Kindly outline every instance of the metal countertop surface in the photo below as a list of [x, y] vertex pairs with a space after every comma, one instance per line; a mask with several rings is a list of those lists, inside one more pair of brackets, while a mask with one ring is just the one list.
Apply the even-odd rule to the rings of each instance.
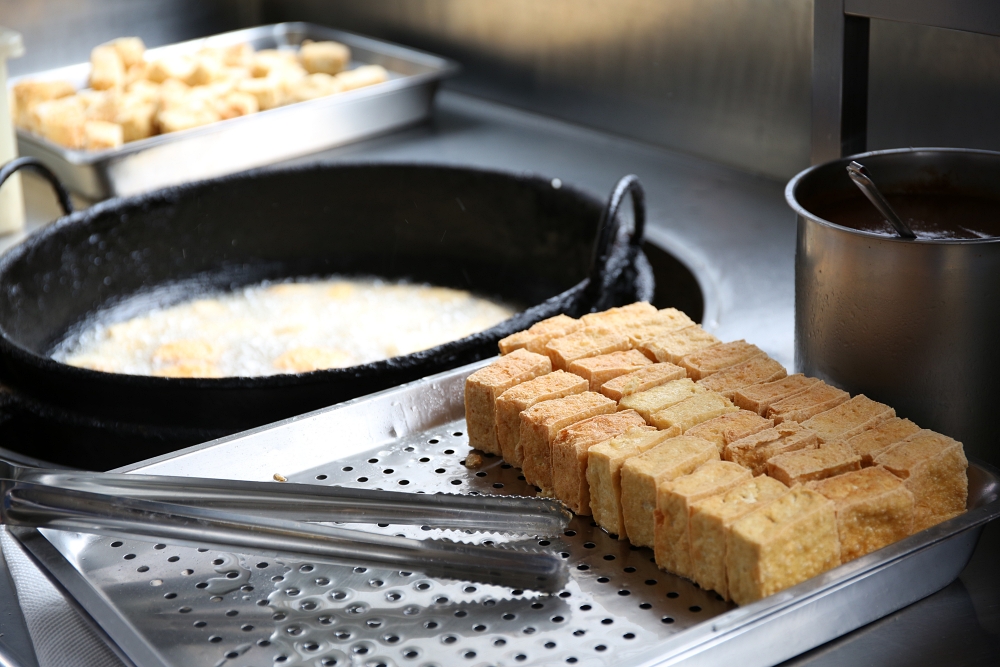
[[[641, 178], [647, 193], [649, 239], [674, 253], [696, 273], [705, 295], [704, 325], [723, 339], [747, 338], [789, 368], [793, 365], [793, 270], [795, 243], [795, 217], [783, 200], [784, 183], [757, 177], [701, 160], [448, 91], [440, 93], [432, 122], [403, 131], [302, 158], [292, 163], [315, 162], [399, 161], [444, 164], [461, 164], [538, 173], [606, 196], [619, 177], [632, 172]], [[975, 555], [959, 579], [935, 595], [791, 661], [785, 666], [936, 665], [1000, 665], [1000, 526], [987, 526]], [[56, 205], [43, 183], [27, 177], [24, 184], [30, 229], [58, 215]], [[15, 237], [2, 237], [0, 251], [17, 241]], [[0, 586], [0, 608], [4, 608], [4, 589]], [[0, 638], [16, 644], [14, 635]], [[0, 625], [0, 631], [17, 629]]]

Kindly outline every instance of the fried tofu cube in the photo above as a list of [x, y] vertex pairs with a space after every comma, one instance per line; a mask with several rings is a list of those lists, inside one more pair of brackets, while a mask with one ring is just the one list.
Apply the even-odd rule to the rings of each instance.
[[214, 362], [221, 353], [220, 349], [210, 341], [198, 339], [184, 339], [169, 342], [157, 347], [152, 356], [153, 362], [159, 364], [164, 363], [175, 364], [183, 362]]
[[591, 391], [599, 391], [605, 382], [652, 364], [654, 363], [637, 350], [626, 350], [580, 359], [569, 364], [568, 370], [573, 373], [587, 380]]
[[45, 138], [57, 144], [73, 149], [82, 149], [85, 142], [85, 131], [84, 126], [86, 122], [85, 110], [79, 100], [74, 97], [65, 97], [36, 104], [31, 111], [31, 123], [35, 130]]
[[850, 397], [847, 392], [820, 382], [803, 392], [776, 402], [769, 407], [766, 416], [773, 419], [778, 424], [787, 420], [802, 423], [814, 416], [831, 409], [847, 401]]
[[733, 400], [735, 404], [743, 409], [753, 411], [765, 417], [770, 406], [776, 402], [804, 392], [821, 381], [817, 379], [807, 377], [801, 374], [795, 374], [779, 380], [745, 387], [735, 391]]
[[500, 353], [505, 355], [516, 349], [524, 348], [529, 351], [545, 355], [545, 346], [551, 339], [563, 337], [584, 327], [581, 321], [565, 315], [561, 314], [536, 323], [526, 330], [514, 333], [500, 340], [499, 345]]
[[168, 80], [174, 79], [182, 82], [186, 82], [194, 68], [195, 63], [190, 57], [178, 55], [174, 55], [149, 62], [146, 72], [146, 78], [151, 81], [162, 84]]
[[615, 378], [604, 383], [600, 389], [601, 393], [616, 401], [620, 401], [626, 396], [645, 391], [672, 381], [685, 378], [687, 372], [678, 366], [668, 363], [654, 363], [650, 365]]
[[622, 540], [627, 539], [624, 526], [621, 501], [621, 468], [626, 460], [643, 453], [662, 443], [668, 438], [667, 434], [647, 425], [633, 428], [619, 436], [590, 448], [587, 470], [587, 479], [590, 491], [590, 501], [593, 518], [606, 531]]
[[294, 52], [276, 49], [262, 49], [252, 54], [251, 61], [249, 66], [252, 76], [258, 78], [264, 78], [269, 76], [277, 71], [293, 65], [300, 68], [297, 56]]
[[681, 360], [680, 365], [686, 369], [689, 377], [695, 380], [700, 380], [720, 371], [764, 354], [757, 346], [747, 343], [744, 339], [727, 343], [723, 343], [690, 353]]
[[765, 355], [760, 355], [730, 367], [698, 380], [700, 384], [711, 390], [719, 393], [731, 400], [735, 397], [736, 390], [752, 385], [775, 381], [785, 377], [787, 373], [781, 364]]
[[224, 78], [226, 67], [220, 58], [205, 56], [196, 56], [193, 60], [193, 64], [185, 80], [190, 86], [196, 86], [207, 85], [220, 79]]
[[314, 73], [292, 82], [288, 89], [288, 95], [290, 102], [298, 102], [316, 99], [341, 92], [343, 86], [333, 75], [322, 73]]
[[966, 510], [968, 491], [967, 460], [962, 443], [943, 435], [927, 430], [921, 431], [894, 445], [874, 458], [875, 465], [881, 465], [902, 480], [915, 499], [914, 533], [961, 514]]
[[144, 58], [145, 50], [145, 46], [141, 38], [137, 37], [121, 37], [110, 42], [105, 46], [111, 46], [117, 53], [123, 64], [127, 68], [142, 63]]
[[628, 395], [622, 398], [620, 402], [620, 409], [635, 409], [649, 424], [653, 414], [698, 394], [707, 393], [707, 390], [687, 378], [683, 378], [666, 383], [641, 392]]
[[338, 74], [347, 68], [351, 58], [351, 50], [342, 43], [331, 41], [314, 42], [307, 40], [302, 43], [299, 52], [299, 59], [303, 67], [310, 73], [324, 73], [330, 75]]
[[252, 95], [257, 99], [258, 105], [261, 110], [266, 110], [278, 107], [285, 103], [285, 88], [281, 80], [264, 77], [239, 80], [236, 85], [237, 90]]
[[16, 83], [12, 89], [12, 99], [14, 107], [14, 122], [18, 127], [35, 132], [40, 132], [32, 120], [31, 110], [39, 103], [71, 96], [76, 92], [74, 86], [69, 81], [46, 81], [29, 80]]
[[888, 448], [906, 438], [918, 432], [921, 428], [908, 419], [893, 417], [872, 428], [857, 435], [847, 440], [847, 444], [858, 454], [862, 457], [862, 467], [868, 467], [874, 465], [873, 459]]
[[639, 316], [635, 321], [622, 324], [623, 330], [629, 338], [633, 348], [639, 349], [646, 343], [658, 337], [696, 325], [683, 311], [672, 308], [666, 308], [649, 315], [644, 314]]
[[389, 76], [387, 70], [383, 67], [379, 65], [366, 65], [354, 69], [341, 72], [335, 76], [342, 86], [344, 91], [348, 91], [381, 83], [388, 80]]
[[344, 351], [325, 347], [314, 347], [304, 346], [293, 348], [278, 356], [273, 362], [274, 367], [279, 370], [292, 373], [304, 373], [335, 368], [340, 368], [354, 365], [355, 361], [352, 355]]
[[249, 67], [251, 63], [254, 53], [254, 48], [248, 43], [244, 42], [227, 46], [221, 48], [223, 62], [230, 67]]
[[221, 117], [211, 108], [175, 108], [162, 110], [157, 113], [155, 118], [157, 126], [162, 133], [176, 132], [203, 126], [219, 121]]
[[704, 589], [714, 590], [725, 599], [730, 599], [726, 569], [726, 558], [728, 553], [730, 528], [735, 521], [789, 493], [789, 489], [778, 481], [766, 476], [757, 476], [745, 481], [729, 491], [702, 499], [692, 503], [689, 521], [689, 528], [692, 568], [691, 578]]
[[614, 401], [594, 392], [586, 392], [535, 404], [520, 414], [520, 443], [523, 454], [522, 470], [527, 482], [539, 488], [543, 494], [551, 497], [554, 493], [554, 484], [552, 466], [552, 442], [560, 431], [570, 425], [598, 415], [614, 413], [617, 409]]
[[824, 444], [814, 449], [804, 449], [772, 456], [767, 462], [767, 474], [790, 487], [794, 485], [827, 478], [861, 469], [861, 459], [850, 447], [842, 443]]
[[465, 401], [467, 430], [470, 446], [489, 453], [500, 454], [501, 452], [497, 437], [496, 418], [496, 401], [499, 396], [512, 387], [537, 377], [551, 372], [551, 362], [547, 357], [525, 351], [502, 357], [492, 364], [473, 373], [467, 378], [465, 386]]
[[214, 101], [214, 108], [222, 120], [254, 114], [260, 110], [257, 98], [249, 93], [234, 90], [223, 95]]
[[650, 424], [675, 436], [686, 432], [689, 428], [724, 414], [735, 412], [739, 410], [726, 398], [713, 392], [703, 392], [674, 405], [654, 413], [649, 417]]
[[658, 312], [656, 308], [647, 302], [635, 302], [621, 307], [615, 307], [599, 312], [586, 314], [581, 317], [581, 322], [587, 327], [619, 327], [623, 325], [641, 323], [643, 319], [655, 316]]
[[835, 507], [831, 501], [815, 491], [799, 486], [770, 503], [741, 517], [731, 525], [726, 556], [726, 576], [730, 596], [738, 605], [745, 605], [785, 589], [839, 565], [841, 561]]
[[660, 484], [657, 489], [657, 507], [654, 514], [654, 552], [656, 563], [660, 568], [688, 578], [693, 578], [694, 567], [691, 555], [689, 520], [692, 504], [705, 498], [728, 492], [739, 485], [752, 479], [751, 473], [746, 469], [732, 462], [720, 461], [710, 461], [689, 474]]
[[551, 359], [554, 367], [561, 370], [568, 370], [569, 364], [581, 359], [629, 349], [628, 338], [617, 329], [606, 327], [585, 327], [563, 337], [551, 339], [545, 346], [546, 352]]
[[774, 426], [773, 421], [761, 417], [756, 413], [745, 410], [737, 410], [714, 418], [692, 427], [684, 433], [694, 437], [699, 437], [715, 443], [721, 455], [726, 445]]
[[108, 45], [103, 45], [94, 48], [91, 52], [91, 71], [89, 79], [90, 87], [96, 90], [118, 89], [123, 87], [125, 82], [125, 66], [121, 57], [115, 47]]
[[902, 539], [912, 533], [915, 510], [915, 498], [899, 478], [881, 467], [871, 467], [819, 481], [806, 483], [806, 487], [818, 492], [833, 502], [835, 507], [842, 562], [848, 562]]
[[561, 398], [587, 391], [588, 385], [586, 380], [568, 372], [558, 370], [515, 385], [500, 394], [495, 403], [496, 425], [497, 438], [501, 454], [505, 461], [517, 467], [523, 467], [523, 453], [520, 443], [520, 413], [539, 402]]
[[893, 408], [870, 399], [863, 395], [858, 395], [827, 411], [817, 414], [801, 424], [816, 432], [821, 443], [829, 443], [845, 440], [876, 426], [882, 422], [896, 415]]
[[667, 362], [678, 365], [684, 357], [699, 350], [720, 344], [720, 340], [699, 326], [695, 325], [690, 327], [656, 337], [651, 340], [640, 343], [638, 349], [652, 359], [659, 362]]
[[713, 443], [697, 438], [680, 436], [671, 438], [639, 455], [626, 459], [621, 469], [621, 493], [622, 521], [627, 538], [636, 546], [654, 547], [655, 514], [658, 485], [690, 473], [705, 463], [719, 459], [718, 451]]
[[84, 124], [84, 148], [88, 150], [103, 150], [115, 148], [121, 146], [124, 142], [123, 128], [116, 123], [103, 121], [86, 121]]
[[789, 421], [728, 443], [723, 451], [723, 458], [741, 465], [751, 470], [754, 476], [767, 474], [767, 461], [780, 454], [818, 447], [818, 439], [815, 433], [794, 422]]
[[568, 426], [559, 431], [552, 443], [552, 457], [553, 487], [556, 497], [577, 515], [591, 515], [590, 499], [591, 496], [587, 476], [589, 450], [596, 445], [609, 440], [635, 427], [642, 427], [645, 423], [641, 416], [636, 412], [630, 410], [595, 416]]

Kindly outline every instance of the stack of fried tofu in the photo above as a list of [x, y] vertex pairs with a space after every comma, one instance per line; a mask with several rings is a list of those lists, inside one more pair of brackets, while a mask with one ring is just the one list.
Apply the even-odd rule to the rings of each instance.
[[966, 511], [968, 463], [961, 443], [897, 417], [891, 407], [802, 375], [793, 375], [755, 346], [743, 340], [723, 343], [675, 309], [658, 310], [642, 302], [575, 319], [561, 314], [501, 340], [499, 360], [469, 376], [464, 394], [470, 445], [522, 469], [525, 479], [544, 495], [557, 498], [577, 514], [588, 515], [610, 533], [637, 546], [652, 547], [658, 565], [740, 604], [750, 603]]

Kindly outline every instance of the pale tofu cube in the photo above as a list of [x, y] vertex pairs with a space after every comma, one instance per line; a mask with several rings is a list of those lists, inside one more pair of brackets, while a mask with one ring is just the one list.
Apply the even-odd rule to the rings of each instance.
[[752, 385], [770, 382], [784, 378], [787, 373], [781, 364], [765, 355], [759, 355], [748, 360], [717, 372], [697, 381], [710, 390], [718, 392], [730, 400], [734, 400], [736, 391]]
[[773, 421], [761, 417], [756, 413], [745, 410], [738, 410], [714, 418], [692, 427], [684, 433], [694, 437], [699, 437], [715, 443], [721, 455], [726, 445], [774, 426]]
[[619, 436], [590, 448], [587, 470], [587, 479], [590, 491], [590, 501], [593, 518], [606, 531], [622, 540], [626, 539], [621, 501], [621, 468], [626, 460], [643, 453], [665, 441], [669, 436], [649, 426], [635, 427]]
[[106, 46], [111, 46], [116, 51], [124, 66], [127, 68], [143, 63], [145, 51], [145, 46], [141, 38], [137, 37], [122, 37], [109, 42]]
[[749, 468], [754, 476], [767, 474], [767, 462], [776, 455], [807, 449], [815, 449], [818, 445], [818, 439], [815, 433], [794, 422], [783, 422], [783, 423], [736, 440], [727, 444], [723, 452], [723, 458]]
[[31, 123], [36, 132], [52, 142], [71, 149], [80, 149], [84, 147], [86, 117], [84, 107], [76, 97], [65, 97], [36, 104], [31, 111]]
[[652, 414], [649, 420], [650, 424], [675, 436], [680, 435], [692, 427], [709, 420], [728, 413], [733, 413], [739, 410], [726, 398], [713, 392], [704, 392], [686, 399], [681, 402]]
[[620, 401], [626, 396], [645, 391], [672, 381], [686, 378], [686, 371], [678, 366], [668, 363], [654, 363], [650, 365], [615, 378], [604, 383], [600, 389], [601, 393], [616, 401]]
[[343, 86], [333, 75], [322, 73], [313, 73], [289, 84], [288, 95], [291, 102], [309, 101], [341, 92]]
[[653, 413], [660, 411], [698, 394], [707, 393], [706, 389], [696, 384], [687, 377], [669, 382], [644, 391], [624, 396], [620, 402], [620, 409], [634, 409], [649, 423]]
[[748, 343], [743, 339], [728, 343], [723, 343], [690, 353], [681, 359], [680, 365], [686, 369], [690, 378], [700, 380], [720, 371], [758, 356], [763, 356], [764, 352], [756, 346]]
[[641, 343], [639, 349], [650, 358], [660, 362], [668, 362], [679, 366], [683, 358], [691, 353], [720, 344], [720, 340], [697, 325], [656, 337], [651, 340]]
[[146, 78], [154, 82], [162, 84], [168, 80], [174, 79], [185, 83], [193, 71], [195, 63], [190, 57], [179, 55], [173, 55], [150, 62], [146, 70]]
[[100, 121], [86, 121], [84, 124], [84, 148], [92, 151], [113, 149], [121, 146], [124, 142], [123, 130], [121, 126], [112, 122]]
[[818, 382], [803, 392], [773, 403], [768, 409], [766, 416], [773, 419], [777, 425], [784, 421], [795, 421], [801, 423], [816, 415], [831, 409], [847, 401], [850, 397], [847, 392], [821, 382]]
[[890, 407], [872, 400], [863, 395], [858, 395], [827, 411], [817, 414], [801, 424], [816, 432], [821, 443], [829, 443], [845, 440], [876, 426], [882, 422], [895, 416], [895, 411]]
[[26, 80], [14, 84], [12, 90], [12, 101], [14, 108], [14, 122], [18, 127], [38, 133], [41, 133], [32, 118], [31, 111], [37, 104], [74, 95], [76, 91], [72, 83], [65, 81], [44, 81]]
[[543, 401], [552, 400], [587, 391], [588, 387], [587, 381], [573, 374], [558, 370], [515, 385], [500, 394], [495, 403], [496, 425], [497, 438], [502, 457], [510, 464], [521, 468], [523, 464], [523, 453], [520, 443], [520, 413], [534, 405]]
[[307, 40], [302, 43], [299, 52], [299, 59], [303, 67], [310, 73], [324, 73], [330, 75], [338, 74], [347, 68], [351, 58], [351, 50], [345, 45], [335, 41], [312, 42]]
[[743, 409], [753, 411], [765, 417], [769, 407], [776, 402], [804, 392], [821, 381], [817, 379], [807, 377], [801, 374], [795, 374], [782, 379], [757, 385], [751, 385], [735, 391], [734, 396], [734, 404]]
[[847, 444], [858, 454], [862, 457], [862, 467], [874, 466], [873, 459], [888, 448], [906, 438], [918, 432], [921, 428], [908, 419], [893, 417], [870, 429], [847, 440]]
[[551, 339], [545, 346], [546, 352], [552, 361], [553, 367], [562, 370], [568, 370], [569, 364], [581, 359], [629, 349], [628, 338], [617, 329], [605, 327], [586, 327], [563, 337]]
[[387, 81], [389, 77], [386, 69], [379, 65], [366, 65], [354, 69], [341, 72], [336, 76], [342, 86], [344, 91], [349, 91], [373, 85]]
[[573, 373], [587, 380], [591, 391], [599, 391], [605, 382], [634, 371], [653, 364], [650, 360], [637, 350], [626, 350], [577, 360], [569, 364], [568, 370]]
[[767, 474], [790, 487], [794, 485], [827, 478], [861, 469], [861, 459], [848, 445], [841, 443], [824, 444], [815, 449], [804, 449], [773, 456], [767, 462]]
[[214, 108], [222, 120], [254, 114], [260, 110], [259, 104], [256, 97], [248, 93], [235, 90], [222, 95], [214, 101]]
[[125, 66], [117, 50], [113, 46], [103, 45], [94, 48], [91, 52], [91, 71], [89, 79], [90, 87], [96, 90], [119, 89], [123, 87], [125, 82]]
[[545, 346], [551, 339], [563, 337], [584, 327], [580, 320], [561, 314], [536, 323], [526, 330], [514, 333], [500, 340], [499, 345], [500, 353], [505, 355], [517, 349], [525, 348], [529, 351], [546, 355]]

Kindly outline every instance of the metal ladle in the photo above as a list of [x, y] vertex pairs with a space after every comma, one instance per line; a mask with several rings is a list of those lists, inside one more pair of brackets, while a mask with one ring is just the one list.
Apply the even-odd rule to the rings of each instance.
[[894, 229], [899, 237], [903, 239], [915, 239], [916, 235], [895, 211], [878, 189], [864, 166], [853, 160], [847, 167], [848, 175], [854, 183], [865, 195]]

